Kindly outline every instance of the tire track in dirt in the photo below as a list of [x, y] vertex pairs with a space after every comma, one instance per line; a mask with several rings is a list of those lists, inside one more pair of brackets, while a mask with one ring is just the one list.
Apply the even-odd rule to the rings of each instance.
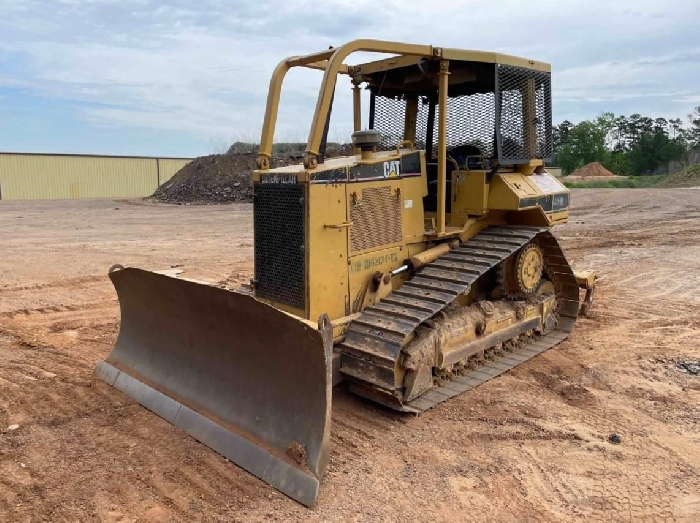
[[[677, 398], [681, 388], [676, 384], [659, 390], [658, 383], [669, 379], [666, 367], [660, 365], [650, 366], [640, 357], [647, 356], [654, 360], [665, 353], [671, 345], [684, 348], [679, 338], [698, 333], [698, 306], [668, 298], [678, 296], [679, 290], [694, 293], [700, 289], [688, 287], [687, 281], [663, 286], [661, 290], [645, 285], [652, 292], [642, 298], [628, 290], [616, 295], [611, 288], [603, 301], [597, 304], [596, 316], [607, 316], [615, 320], [592, 325], [588, 333], [590, 339], [596, 339], [595, 348], [601, 348], [614, 331], [614, 338], [638, 339], [653, 336], [657, 328], [673, 327], [660, 334], [664, 342], [651, 339], [648, 346], [638, 353], [636, 362], [612, 375], [609, 368], [603, 370], [612, 393], [580, 414], [580, 419], [587, 426], [598, 426], [609, 431], [614, 428], [621, 434], [623, 442], [617, 450], [606, 441], [592, 444], [591, 451], [600, 454], [601, 458], [585, 460], [586, 474], [589, 479], [584, 513], [588, 521], [616, 521], [621, 517], [632, 521], [649, 519], [663, 521], [686, 520], [684, 512], [677, 507], [699, 485], [698, 478], [687, 473], [700, 463], [700, 453], [687, 449], [687, 441], [666, 429], [669, 424], [676, 427], [686, 424], [680, 420], [693, 404]], [[614, 283], [611, 287], [622, 288], [649, 275], [636, 273], [634, 277]], [[647, 395], [663, 405], [652, 410], [638, 400]], [[671, 281], [672, 271], [653, 271], [660, 282]], [[604, 359], [611, 363], [625, 356], [618, 350]], [[622, 383], [638, 383], [632, 394]], [[685, 450], [681, 453], [674, 450], [677, 446]], [[624, 429], [637, 426], [645, 429]], [[652, 432], [655, 439], [647, 441]]]
[[8, 293], [22, 292], [38, 290], [71, 288], [72, 289], [88, 284], [95, 283], [103, 283], [108, 276], [104, 275], [102, 276], [88, 276], [64, 279], [45, 283], [37, 283], [26, 285], [6, 285], [0, 286], [0, 295]]
[[[30, 348], [16, 340], [10, 347], [3, 345], [0, 350], [4, 360], [0, 370], [0, 423], [23, 423], [28, 419], [41, 419], [56, 423], [69, 419], [76, 413], [82, 415], [90, 413], [93, 409], [91, 385], [91, 381], [82, 377], [91, 367], [84, 362], [69, 357], [54, 349], [47, 351], [40, 349]], [[32, 397], [32, 401], [24, 400]]]
[[[91, 390], [92, 370], [94, 366], [92, 354], [104, 350], [100, 347], [108, 342], [105, 338], [113, 338], [116, 331], [115, 311], [119, 308], [114, 300], [91, 303], [84, 303], [80, 306], [57, 306], [8, 312], [0, 315], [0, 331], [5, 339], [0, 348], [0, 427], [40, 419], [54, 428], [66, 423], [76, 415], [88, 416], [94, 412], [94, 398]], [[81, 351], [77, 354], [72, 351], [77, 341], [81, 344]], [[22, 398], [34, 398], [28, 402]]]
[[50, 328], [50, 332], [59, 332], [67, 330], [77, 330], [89, 327], [95, 327], [115, 322], [118, 318], [119, 308], [117, 299], [111, 299], [94, 302], [83, 303], [79, 305], [59, 305], [29, 309], [26, 308], [0, 313], [0, 322], [4, 317], [14, 321], [9, 323], [10, 329], [13, 324], [19, 328], [38, 328], [42, 329]]
[[[10, 514], [18, 502], [35, 515], [52, 516], [58, 519], [82, 519], [87, 514], [96, 514], [95, 492], [104, 492], [108, 511], [118, 513], [121, 504], [112, 500], [132, 498], [133, 502], [143, 503], [144, 497], [157, 500], [164, 520], [187, 520], [187, 515], [201, 511], [204, 501], [228, 506], [229, 518], [237, 513], [240, 504], [232, 501], [246, 496], [251, 499], [260, 489], [259, 480], [255, 479], [151, 414], [102, 384], [93, 384], [80, 388], [54, 379], [51, 387], [33, 390], [22, 384], [20, 399], [29, 396], [33, 398], [31, 406], [19, 401], [21, 411], [13, 412], [13, 421], [21, 426], [10, 434], [9, 451], [0, 457], [0, 462], [15, 470], [20, 463], [26, 464], [18, 474], [5, 476], [0, 481], [13, 496], [8, 500], [0, 501], [0, 512]], [[65, 480], [47, 492], [39, 486], [49, 483], [58, 472]], [[33, 511], [32, 506], [44, 507], [42, 512]], [[230, 485], [224, 491], [221, 485]]]
[[23, 315], [27, 316], [34, 313], [48, 314], [68, 310], [76, 310], [80, 308], [84, 308], [86, 304], [110, 300], [116, 303], [117, 297], [107, 277], [89, 277], [82, 279], [76, 279], [81, 283], [73, 285], [62, 285], [55, 283], [45, 285], [29, 286], [24, 290], [21, 285], [10, 292], [0, 292], [0, 318], [12, 318]]

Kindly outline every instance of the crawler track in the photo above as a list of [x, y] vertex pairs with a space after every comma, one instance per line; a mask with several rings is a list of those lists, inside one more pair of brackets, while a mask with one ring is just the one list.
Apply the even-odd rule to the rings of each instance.
[[[419, 413], [501, 374], [556, 345], [565, 339], [573, 328], [579, 309], [579, 289], [573, 272], [556, 239], [548, 228], [513, 226], [491, 226], [425, 267], [412, 279], [379, 303], [364, 310], [362, 314], [350, 324], [344, 340], [339, 346], [342, 352], [341, 371], [350, 381], [354, 391], [398, 410]], [[409, 402], [403, 404], [396, 395], [395, 372], [402, 349], [418, 326], [452, 304], [460, 294], [468, 292], [474, 283], [502, 261], [533, 239], [538, 242], [544, 253], [545, 273], [554, 283], [557, 301], [557, 323], [554, 329], [542, 336], [537, 335], [520, 344], [516, 350], [486, 363], [479, 368], [431, 389]]]

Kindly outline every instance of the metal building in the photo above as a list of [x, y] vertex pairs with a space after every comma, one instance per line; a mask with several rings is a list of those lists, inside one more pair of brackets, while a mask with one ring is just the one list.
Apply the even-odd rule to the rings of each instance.
[[5, 200], [30, 199], [61, 199], [84, 198], [142, 197], [151, 195], [159, 185], [170, 179], [177, 171], [192, 160], [191, 158], [171, 158], [54, 154], [14, 153], [0, 153], [0, 199]]

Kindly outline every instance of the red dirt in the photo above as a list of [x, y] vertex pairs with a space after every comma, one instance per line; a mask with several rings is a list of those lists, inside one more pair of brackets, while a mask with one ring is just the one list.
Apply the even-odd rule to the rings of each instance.
[[[567, 341], [508, 373], [417, 417], [393, 413], [338, 389], [334, 396], [331, 462], [316, 507], [307, 510], [92, 376], [95, 364], [110, 352], [118, 330], [118, 303], [105, 272], [113, 262], [157, 269], [180, 266], [184, 276], [212, 281], [248, 281], [252, 270], [252, 205], [192, 207], [109, 200], [34, 202], [0, 202], [0, 422], [0, 521], [392, 521], [396, 520], [475, 521], [700, 521], [700, 378], [677, 368], [676, 361], [700, 358], [700, 191], [696, 190], [573, 190], [571, 223], [554, 230], [576, 268], [595, 268], [602, 277], [590, 318], [582, 318]], [[621, 437], [619, 445], [608, 440], [613, 432]]]
[[585, 177], [611, 177], [616, 176], [613, 172], [609, 171], [598, 162], [592, 162], [572, 172], [570, 176]]

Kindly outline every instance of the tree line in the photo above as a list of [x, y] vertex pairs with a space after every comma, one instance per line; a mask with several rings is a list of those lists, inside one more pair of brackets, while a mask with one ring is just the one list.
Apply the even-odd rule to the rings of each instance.
[[606, 168], [618, 175], [633, 175], [638, 176], [668, 172], [673, 168], [679, 168], [697, 160], [700, 155], [700, 105], [687, 115], [687, 125], [680, 119], [652, 118], [638, 114], [616, 116], [611, 112], [605, 112], [593, 119], [574, 124], [567, 119], [553, 128], [554, 164], [561, 167], [564, 174], [569, 174], [573, 171], [591, 162], [599, 162]]

